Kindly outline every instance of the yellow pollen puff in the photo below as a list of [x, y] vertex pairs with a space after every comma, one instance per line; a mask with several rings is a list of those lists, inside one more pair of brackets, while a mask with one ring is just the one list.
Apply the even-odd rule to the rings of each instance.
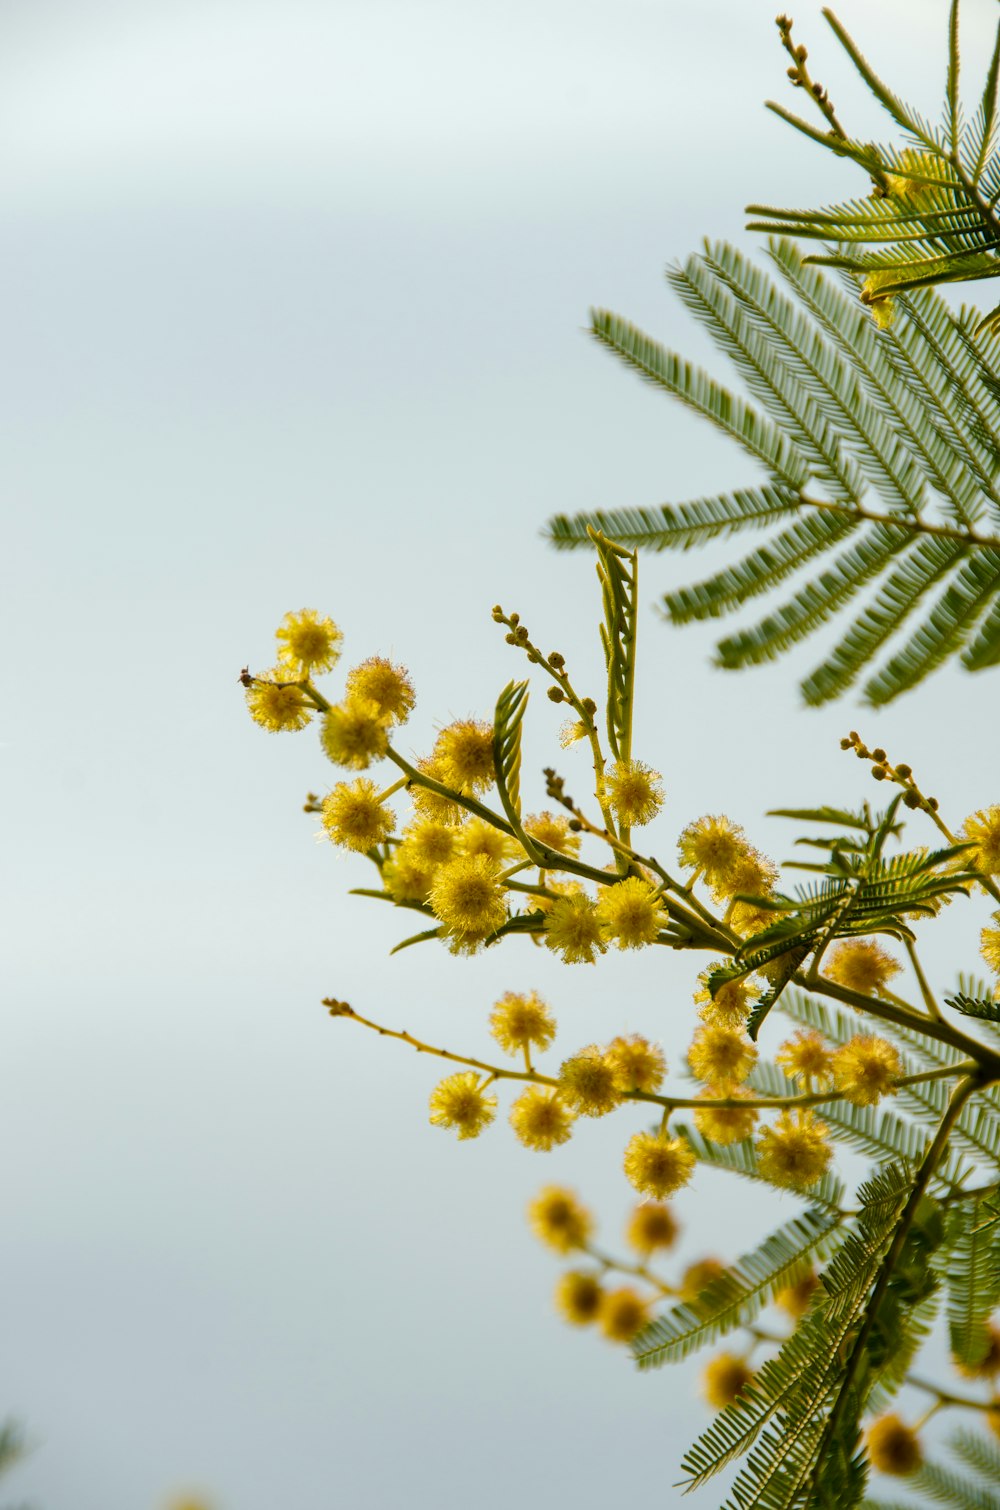
[[857, 1035], [834, 1053], [832, 1061], [835, 1087], [852, 1103], [859, 1106], [877, 1104], [883, 1095], [896, 1093], [896, 1081], [902, 1073], [902, 1065], [896, 1048], [889, 1042], [874, 1035]]
[[569, 829], [569, 818], [546, 811], [525, 818], [523, 825], [525, 832], [540, 843], [550, 849], [566, 855], [575, 856], [579, 853], [581, 842], [581, 835]]
[[658, 813], [663, 803], [664, 797], [660, 774], [640, 761], [619, 761], [612, 766], [605, 776], [605, 784], [609, 802], [623, 827], [641, 826], [649, 823]]
[[392, 832], [394, 821], [393, 813], [381, 802], [377, 788], [369, 779], [360, 778], [353, 783], [341, 783], [334, 787], [322, 803], [322, 824], [332, 841], [347, 849], [363, 853], [384, 842]]
[[974, 866], [987, 875], [1000, 874], [1000, 806], [995, 805], [971, 815], [966, 819], [959, 833], [961, 839], [974, 842], [977, 847], [973, 850], [965, 851], [961, 857], [961, 863]]
[[720, 966], [718, 961], [699, 974], [699, 979], [702, 983], [694, 998], [700, 1016], [704, 1022], [731, 1028], [740, 1028], [745, 1023], [751, 1008], [759, 993], [759, 989], [750, 978], [728, 981], [722, 984], [713, 997], [708, 988], [708, 979], [712, 972]]
[[596, 913], [605, 936], [612, 940], [619, 949], [639, 948], [654, 942], [660, 930], [668, 923], [656, 886], [639, 877], [631, 877], [603, 889], [596, 904]]
[[873, 1467], [884, 1474], [892, 1476], [907, 1476], [919, 1469], [923, 1461], [923, 1454], [917, 1433], [894, 1414], [888, 1414], [873, 1422], [866, 1434], [866, 1444], [869, 1458]]
[[827, 1089], [833, 1084], [832, 1052], [819, 1031], [802, 1029], [798, 1031], [782, 1044], [775, 1055], [775, 1062], [789, 1079], [801, 1079], [817, 1089]]
[[775, 1303], [794, 1320], [799, 1320], [807, 1312], [813, 1296], [821, 1287], [819, 1278], [812, 1271], [808, 1271], [799, 1279], [775, 1294]]
[[662, 1050], [640, 1035], [616, 1036], [604, 1051], [605, 1062], [610, 1066], [615, 1084], [621, 1092], [638, 1091], [652, 1093], [658, 1090], [666, 1074], [666, 1064]]
[[622, 1097], [617, 1084], [614, 1069], [598, 1046], [590, 1045], [565, 1061], [559, 1071], [559, 1090], [563, 1097], [578, 1114], [594, 1117], [606, 1115], [620, 1105]]
[[449, 1076], [438, 1084], [430, 1098], [430, 1124], [456, 1130], [460, 1140], [475, 1138], [494, 1120], [497, 1104], [497, 1097], [484, 1094], [477, 1074], [471, 1070]]
[[714, 889], [725, 882], [733, 868], [748, 852], [750, 848], [743, 830], [724, 816], [707, 815], [687, 825], [678, 839], [678, 851], [682, 865], [701, 874], [709, 887]]
[[460, 940], [467, 935], [473, 941], [485, 938], [501, 927], [507, 916], [507, 905], [504, 891], [497, 879], [495, 866], [483, 856], [468, 857], [462, 856], [438, 869], [429, 896], [432, 910], [450, 933]]
[[603, 1292], [598, 1314], [598, 1324], [604, 1336], [613, 1342], [628, 1343], [644, 1328], [648, 1319], [648, 1306], [644, 1298], [631, 1286], [623, 1286], [614, 1290]]
[[[415, 811], [421, 817], [448, 824], [460, 824], [466, 814], [459, 804], [447, 797], [414, 783], [409, 789]], [[444, 772], [439, 761], [432, 755], [419, 760], [416, 767], [420, 774], [443, 785], [447, 785]]]
[[696, 1030], [688, 1052], [688, 1062], [695, 1077], [703, 1082], [717, 1086], [732, 1085], [744, 1081], [757, 1060], [757, 1050], [741, 1030], [714, 1023], [708, 1023]]
[[583, 891], [575, 891], [554, 901], [546, 916], [544, 942], [567, 963], [594, 963], [598, 953], [604, 953], [606, 949], [596, 908], [588, 896]]
[[681, 1277], [679, 1288], [680, 1299], [689, 1304], [695, 1302], [708, 1287], [726, 1271], [726, 1265], [719, 1259], [713, 1256], [707, 1256], [687, 1267]]
[[563, 1187], [547, 1185], [530, 1204], [528, 1210], [529, 1221], [536, 1235], [556, 1252], [565, 1253], [584, 1247], [592, 1233], [594, 1224], [591, 1214], [578, 1200], [573, 1192]]
[[575, 743], [588, 737], [588, 728], [582, 721], [572, 720], [567, 720], [560, 726], [559, 735], [559, 743], [563, 749], [568, 749]]
[[325, 753], [334, 764], [356, 769], [366, 769], [373, 760], [382, 760], [388, 747], [388, 732], [376, 703], [367, 699], [348, 699], [343, 704], [333, 707], [324, 715], [321, 732], [321, 743]]
[[[704, 1107], [694, 1111], [693, 1118], [696, 1127], [703, 1136], [718, 1144], [727, 1145], [745, 1140], [752, 1135], [758, 1119], [758, 1112], [754, 1107], [735, 1106], [727, 1108]], [[700, 1094], [705, 1098], [720, 1099], [746, 1098], [749, 1093], [738, 1088], [710, 1087]]]
[[402, 840], [408, 857], [417, 865], [432, 870], [456, 857], [459, 843], [459, 833], [456, 827], [430, 819], [426, 819], [413, 824], [403, 831]]
[[432, 756], [441, 771], [444, 784], [465, 795], [473, 795], [490, 787], [495, 779], [493, 751], [493, 730], [491, 724], [470, 720], [457, 721], [441, 730], [436, 742]]
[[390, 859], [383, 867], [382, 875], [384, 884], [395, 901], [426, 901], [433, 881], [433, 870], [421, 865], [404, 842], [395, 849]]
[[[980, 943], [981, 954], [988, 967], [996, 973], [1000, 975], [1000, 927], [996, 928], [985, 927], [981, 932]], [[993, 921], [1000, 924], [1000, 912], [993, 914]]]
[[573, 1119], [572, 1114], [557, 1092], [542, 1087], [531, 1086], [513, 1103], [509, 1119], [516, 1136], [523, 1145], [537, 1151], [547, 1151], [568, 1141], [571, 1135]]
[[732, 929], [744, 939], [751, 938], [771, 925], [775, 920], [775, 914], [770, 910], [740, 901], [735, 901], [730, 904], [729, 923]]
[[492, 1036], [506, 1053], [516, 1056], [526, 1048], [533, 1047], [544, 1050], [550, 1046], [556, 1036], [556, 1021], [550, 1010], [536, 993], [520, 994], [507, 992], [495, 1003], [489, 1025]]
[[658, 1250], [665, 1250], [674, 1246], [680, 1234], [680, 1227], [669, 1206], [659, 1202], [645, 1201], [635, 1206], [626, 1228], [626, 1241], [636, 1252], [645, 1257]]
[[832, 1157], [832, 1150], [827, 1140], [827, 1129], [808, 1110], [796, 1113], [782, 1112], [775, 1124], [762, 1129], [756, 1145], [759, 1170], [764, 1178], [775, 1186], [796, 1190], [806, 1189], [817, 1182], [826, 1171]]
[[632, 1137], [626, 1148], [623, 1168], [629, 1181], [640, 1194], [649, 1195], [659, 1200], [668, 1197], [687, 1184], [693, 1173], [696, 1161], [694, 1153], [685, 1141], [659, 1133], [639, 1132]]
[[281, 666], [258, 674], [245, 692], [247, 707], [254, 722], [271, 732], [298, 731], [305, 727], [311, 719], [314, 709], [298, 685], [287, 680], [291, 675], [290, 669]]
[[702, 1394], [707, 1404], [713, 1409], [720, 1410], [733, 1403], [753, 1377], [753, 1371], [749, 1366], [746, 1359], [730, 1353], [721, 1353], [708, 1362], [702, 1372], [701, 1379]]
[[382, 657], [370, 657], [349, 673], [346, 679], [346, 690], [349, 698], [361, 698], [375, 703], [383, 720], [390, 724], [401, 724], [406, 721], [415, 705], [415, 693], [405, 669]]
[[482, 855], [498, 865], [522, 853], [517, 842], [485, 820], [473, 817], [460, 828], [459, 833], [462, 852], [470, 856]]
[[343, 635], [331, 618], [321, 618], [315, 609], [303, 609], [300, 613], [287, 613], [276, 633], [279, 661], [286, 667], [297, 673], [308, 675], [314, 671], [322, 673], [330, 671], [339, 658]]
[[865, 995], [877, 994], [901, 969], [901, 964], [873, 940], [858, 939], [840, 942], [826, 958], [826, 974], [835, 982], [849, 989]]
[[766, 897], [771, 893], [778, 876], [777, 868], [774, 863], [755, 849], [750, 848], [734, 863], [725, 876], [712, 888], [715, 899], [721, 901], [743, 893], [752, 897]]
[[556, 1287], [555, 1298], [557, 1309], [566, 1321], [575, 1326], [585, 1326], [596, 1321], [603, 1297], [603, 1290], [595, 1274], [570, 1270], [562, 1275]]

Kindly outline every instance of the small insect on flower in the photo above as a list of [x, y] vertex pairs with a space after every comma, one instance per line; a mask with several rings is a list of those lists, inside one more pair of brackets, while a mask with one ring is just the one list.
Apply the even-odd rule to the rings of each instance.
[[661, 1199], [670, 1196], [689, 1182], [696, 1164], [695, 1155], [687, 1143], [662, 1133], [639, 1132], [632, 1137], [626, 1148], [623, 1167], [628, 1180], [639, 1193]]
[[242, 673], [240, 679], [246, 689], [245, 696], [248, 709], [252, 718], [257, 724], [271, 732], [301, 730], [309, 723], [315, 709], [287, 668], [280, 666], [245, 680]]
[[483, 1093], [479, 1075], [471, 1070], [454, 1074], [441, 1081], [432, 1093], [430, 1100], [430, 1124], [456, 1130], [459, 1140], [475, 1138], [495, 1119], [498, 1098]]
[[307, 676], [314, 672], [329, 672], [339, 658], [343, 635], [331, 618], [321, 618], [316, 610], [304, 609], [299, 612], [286, 614], [276, 633], [279, 661], [296, 673]]
[[547, 1185], [529, 1205], [528, 1214], [530, 1223], [539, 1239], [559, 1253], [567, 1253], [585, 1246], [593, 1230], [593, 1216], [578, 1200], [573, 1192], [563, 1187]]

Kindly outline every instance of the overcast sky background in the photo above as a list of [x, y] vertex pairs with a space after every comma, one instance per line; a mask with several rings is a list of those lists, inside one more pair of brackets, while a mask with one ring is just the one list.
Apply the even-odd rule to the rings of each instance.
[[[335, 779], [312, 734], [268, 737], [248, 722], [236, 673], [273, 661], [273, 631], [286, 609], [320, 607], [345, 630], [345, 667], [375, 652], [405, 661], [420, 697], [404, 746], [422, 754], [449, 718], [489, 714], [500, 686], [523, 670], [489, 617], [498, 600], [599, 688], [598, 599], [589, 557], [552, 553], [539, 532], [551, 512], [676, 500], [751, 480], [743, 459], [592, 346], [583, 332], [589, 304], [607, 305], [727, 375], [660, 277], [706, 235], [741, 240], [745, 202], [813, 203], [859, 187], [855, 177], [763, 111], [763, 97], [788, 97], [770, 0], [504, 0], [364, 0], [4, 0], [0, 5], [0, 472], [7, 516], [4, 817], [9, 938], [0, 1100], [6, 1217], [1, 1404], [25, 1422], [37, 1449], [9, 1485], [43, 1510], [155, 1510], [187, 1486], [219, 1510], [507, 1507], [559, 1500], [589, 1510], [640, 1492], [672, 1504], [681, 1452], [706, 1422], [691, 1369], [639, 1377], [624, 1354], [560, 1324], [549, 1299], [561, 1266], [526, 1233], [523, 1206], [544, 1180], [570, 1183], [594, 1205], [613, 1249], [631, 1204], [619, 1160], [636, 1115], [588, 1126], [548, 1159], [519, 1148], [503, 1119], [479, 1142], [462, 1144], [427, 1123], [427, 1094], [445, 1069], [324, 1014], [323, 995], [457, 1049], [484, 1054], [489, 1004], [505, 989], [540, 989], [561, 1020], [556, 1053], [630, 1029], [663, 1039], [675, 1069], [691, 1030], [694, 962], [643, 955], [570, 971], [526, 942], [459, 962], [433, 946], [388, 958], [407, 920], [346, 892], [367, 870], [316, 839], [302, 795]], [[996, 688], [951, 669], [887, 713], [801, 709], [795, 684], [820, 651], [736, 679], [708, 669], [712, 633], [668, 631], [652, 613], [657, 591], [707, 568], [700, 556], [645, 560], [637, 753], [663, 771], [670, 801], [649, 844], [667, 857], [684, 822], [726, 810], [779, 857], [787, 840], [767, 807], [869, 797], [863, 769], [837, 748], [851, 723], [914, 765], [956, 818], [996, 799], [994, 741], [952, 737], [984, 726]], [[896, 86], [932, 113], [942, 93], [945, 0], [842, 0], [837, 12]], [[673, 1270], [710, 1251], [731, 1259], [792, 1211], [703, 1173], [677, 1203], [687, 1230]], [[813, 3], [794, 15], [843, 118], [876, 126]], [[558, 712], [538, 694], [527, 717], [524, 779], [529, 810], [541, 805], [541, 768], [557, 756]], [[967, 60], [977, 60], [996, 7], [968, 0]], [[978, 916], [954, 923], [972, 968]]]

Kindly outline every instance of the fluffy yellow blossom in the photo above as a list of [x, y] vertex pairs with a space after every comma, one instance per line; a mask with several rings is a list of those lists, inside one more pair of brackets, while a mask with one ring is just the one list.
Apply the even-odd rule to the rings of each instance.
[[279, 662], [294, 673], [307, 676], [314, 672], [324, 673], [330, 671], [339, 658], [343, 634], [330, 618], [321, 618], [315, 609], [303, 609], [300, 613], [287, 613], [276, 633]]
[[394, 821], [393, 812], [382, 803], [377, 787], [370, 780], [360, 778], [352, 783], [341, 783], [334, 787], [322, 803], [322, 824], [333, 842], [350, 850], [365, 852], [385, 841], [392, 832]]
[[799, 1320], [806, 1312], [816, 1291], [821, 1287], [819, 1278], [810, 1269], [798, 1279], [776, 1293], [774, 1297], [775, 1303], [795, 1321]]
[[604, 934], [621, 949], [638, 948], [654, 942], [659, 932], [668, 922], [655, 885], [640, 877], [629, 877], [603, 889], [596, 904], [596, 912]]
[[565, 1102], [557, 1092], [540, 1086], [531, 1086], [513, 1103], [509, 1120], [519, 1141], [526, 1147], [540, 1151], [547, 1151], [568, 1141], [571, 1136], [573, 1117]]
[[800, 1029], [781, 1045], [775, 1055], [775, 1062], [789, 1079], [801, 1079], [810, 1089], [821, 1090], [829, 1088], [833, 1083], [832, 1052], [821, 1034], [814, 1030]]
[[403, 842], [394, 851], [389, 861], [384, 865], [382, 874], [385, 887], [397, 902], [412, 901], [426, 902], [433, 880], [433, 870], [421, 865]]
[[987, 1346], [983, 1357], [975, 1364], [960, 1363], [956, 1358], [952, 1360], [957, 1372], [967, 1379], [994, 1379], [1000, 1372], [1000, 1328], [994, 1323], [987, 1327]]
[[1000, 805], [995, 805], [966, 817], [958, 838], [975, 843], [976, 848], [962, 853], [962, 863], [974, 866], [984, 873], [990, 875], [1000, 874]]
[[570, 1270], [562, 1275], [556, 1287], [555, 1298], [557, 1308], [564, 1319], [572, 1325], [583, 1326], [596, 1321], [604, 1293], [596, 1275], [586, 1272]]
[[403, 831], [401, 848], [405, 846], [407, 856], [417, 865], [432, 871], [455, 858], [458, 851], [459, 835], [456, 827], [429, 818], [412, 824]]
[[[982, 956], [988, 967], [996, 973], [1000, 975], [1000, 927], [996, 928], [987, 927], [982, 930], [980, 938], [980, 947]], [[993, 921], [1000, 925], [1000, 911], [993, 915]]]
[[624, 1171], [630, 1183], [639, 1193], [661, 1199], [668, 1197], [687, 1184], [693, 1173], [696, 1161], [694, 1154], [686, 1142], [663, 1133], [638, 1132], [631, 1138], [626, 1148], [624, 1159]]
[[832, 1063], [835, 1087], [842, 1092], [847, 1100], [856, 1105], [876, 1105], [883, 1095], [896, 1093], [895, 1082], [902, 1073], [902, 1065], [896, 1048], [886, 1040], [874, 1035], [857, 1035], [834, 1053]]
[[741, 1030], [714, 1023], [707, 1023], [696, 1030], [688, 1052], [688, 1062], [695, 1077], [703, 1082], [717, 1086], [733, 1085], [744, 1081], [758, 1058], [756, 1048]]
[[577, 742], [588, 737], [588, 728], [586, 724], [577, 720], [567, 720], [560, 726], [559, 735], [559, 742], [562, 748], [567, 749]]
[[712, 888], [714, 898], [720, 902], [741, 894], [757, 897], [766, 897], [771, 893], [778, 876], [777, 868], [772, 861], [755, 849], [750, 848], [731, 866], [725, 877]]
[[433, 1125], [456, 1129], [460, 1141], [476, 1137], [493, 1121], [496, 1113], [497, 1097], [483, 1093], [478, 1074], [472, 1071], [465, 1071], [451, 1075], [439, 1083], [430, 1096], [430, 1121]]
[[558, 1079], [560, 1093], [578, 1114], [594, 1117], [602, 1116], [612, 1111], [620, 1104], [622, 1097], [616, 1079], [614, 1069], [598, 1046], [589, 1045], [561, 1064]]
[[871, 1424], [866, 1434], [866, 1443], [869, 1459], [874, 1468], [884, 1474], [894, 1476], [908, 1476], [919, 1469], [923, 1461], [923, 1454], [917, 1433], [894, 1414], [886, 1414]]
[[603, 940], [600, 922], [594, 905], [583, 891], [574, 891], [553, 903], [548, 911], [545, 923], [544, 941], [548, 947], [560, 954], [566, 963], [594, 963], [598, 953], [604, 953], [607, 947]]
[[526, 833], [543, 845], [550, 849], [566, 855], [575, 856], [579, 853], [581, 842], [581, 835], [570, 830], [568, 818], [547, 810], [540, 813], [528, 816], [524, 821], [523, 826]]
[[487, 789], [495, 779], [492, 725], [482, 721], [459, 720], [440, 730], [432, 755], [441, 772], [444, 784], [465, 795], [474, 795]]
[[730, 1028], [739, 1028], [745, 1023], [754, 1002], [761, 992], [751, 977], [726, 982], [721, 985], [713, 998], [708, 988], [708, 978], [719, 965], [716, 961], [699, 974], [701, 985], [694, 997], [702, 1021]]
[[459, 939], [482, 940], [501, 927], [507, 916], [506, 894], [497, 878], [496, 867], [482, 856], [470, 857], [462, 856], [438, 869], [429, 896], [431, 909], [450, 933]]
[[[695, 1110], [693, 1116], [694, 1123], [699, 1132], [710, 1141], [723, 1145], [742, 1141], [752, 1135], [758, 1119], [758, 1112], [754, 1107], [735, 1106], [727, 1108], [704, 1107]], [[746, 1098], [748, 1093], [738, 1088], [710, 1086], [700, 1095], [713, 1099], [733, 1099]]]
[[707, 885], [714, 889], [725, 882], [734, 866], [740, 861], [750, 848], [743, 830], [724, 816], [707, 815], [689, 824], [682, 832], [678, 841], [678, 851], [682, 865], [702, 875]]
[[388, 732], [376, 703], [370, 700], [354, 698], [332, 708], [323, 717], [321, 732], [321, 743], [325, 753], [334, 764], [356, 769], [365, 769], [374, 760], [382, 760], [388, 747]]
[[627, 828], [648, 824], [657, 814], [664, 800], [660, 774], [640, 761], [617, 761], [605, 775], [605, 786], [609, 802], [620, 823]]
[[825, 959], [826, 974], [837, 983], [849, 989], [865, 995], [874, 995], [883, 989], [888, 981], [900, 971], [902, 965], [872, 939], [851, 939], [837, 944]]
[[515, 840], [483, 819], [473, 818], [461, 826], [459, 833], [462, 852], [470, 856], [484, 856], [499, 866], [519, 854], [523, 857], [523, 853]]
[[349, 698], [361, 698], [375, 703], [383, 720], [389, 724], [402, 724], [407, 720], [415, 704], [415, 692], [405, 669], [382, 657], [370, 657], [350, 672], [346, 679], [346, 691]]
[[636, 1090], [651, 1093], [659, 1089], [666, 1072], [666, 1064], [662, 1050], [640, 1035], [634, 1034], [629, 1036], [619, 1036], [612, 1040], [605, 1051], [604, 1057], [611, 1069], [616, 1086], [623, 1092]]
[[724, 1352], [709, 1360], [701, 1373], [701, 1388], [704, 1399], [711, 1408], [720, 1410], [733, 1403], [740, 1393], [753, 1377], [753, 1372], [744, 1357]]
[[556, 1035], [556, 1020], [547, 1006], [536, 993], [519, 994], [507, 991], [494, 1005], [489, 1024], [491, 1034], [505, 1052], [515, 1056], [531, 1046], [544, 1051], [550, 1046]]
[[245, 692], [247, 706], [253, 721], [270, 732], [302, 730], [309, 722], [315, 709], [298, 684], [287, 679], [290, 675], [289, 669], [280, 666], [255, 676]]
[[775, 913], [771, 910], [741, 901], [735, 901], [731, 903], [729, 914], [729, 926], [744, 939], [749, 939], [760, 933], [776, 920]]
[[566, 1253], [585, 1246], [593, 1230], [593, 1219], [590, 1213], [577, 1199], [573, 1191], [557, 1186], [549, 1186], [542, 1189], [528, 1207], [528, 1216], [532, 1227], [538, 1237], [557, 1252]]
[[670, 1207], [660, 1202], [644, 1201], [635, 1206], [626, 1228], [626, 1242], [643, 1257], [647, 1257], [655, 1251], [670, 1249], [676, 1242], [680, 1233], [680, 1227]]
[[[457, 803], [446, 796], [414, 782], [409, 789], [415, 811], [422, 817], [447, 824], [460, 824], [465, 816], [465, 810]], [[417, 761], [416, 768], [421, 775], [443, 785], [447, 785], [441, 764], [433, 755]]]
[[763, 1177], [776, 1186], [797, 1190], [806, 1189], [817, 1182], [826, 1171], [832, 1157], [832, 1150], [827, 1140], [827, 1128], [808, 1111], [800, 1111], [794, 1114], [786, 1111], [780, 1114], [773, 1126], [765, 1127], [761, 1132], [756, 1145], [759, 1169]]
[[605, 1292], [601, 1300], [598, 1315], [598, 1324], [605, 1337], [614, 1342], [629, 1343], [648, 1322], [648, 1306], [642, 1295], [630, 1286], [623, 1286], [614, 1290]]
[[687, 1267], [681, 1277], [679, 1291], [681, 1299], [688, 1304], [695, 1302], [711, 1283], [726, 1271], [726, 1265], [715, 1256], [707, 1256]]

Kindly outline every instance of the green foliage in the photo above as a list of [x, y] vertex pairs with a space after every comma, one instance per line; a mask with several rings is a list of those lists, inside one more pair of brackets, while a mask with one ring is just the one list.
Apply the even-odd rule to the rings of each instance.
[[1000, 1231], [993, 1212], [983, 1201], [972, 1200], [958, 1203], [949, 1211], [947, 1220], [948, 1260], [943, 1272], [948, 1290], [947, 1313], [951, 1351], [961, 1363], [973, 1367], [983, 1360], [989, 1348], [988, 1320], [1000, 1301]]
[[511, 682], [505, 687], [497, 701], [494, 720], [493, 754], [497, 788], [503, 809], [512, 828], [530, 858], [537, 860], [541, 858], [540, 852], [523, 829], [521, 822], [520, 797], [521, 729], [528, 698], [528, 683], [524, 681]]
[[[755, 1146], [750, 1140], [724, 1145], [706, 1139], [693, 1127], [679, 1121], [672, 1124], [675, 1135], [683, 1138], [694, 1153], [699, 1163], [740, 1175], [749, 1180], [769, 1184], [759, 1168]], [[815, 1184], [810, 1186], [807, 1193], [808, 1203], [832, 1213], [840, 1214], [845, 1192], [843, 1182], [834, 1175], [826, 1174]]]
[[625, 550], [596, 531], [591, 531], [591, 538], [597, 552], [597, 570], [602, 592], [604, 620], [601, 626], [601, 639], [608, 676], [607, 730], [610, 753], [616, 761], [629, 761], [631, 754], [632, 720], [634, 689], [637, 599], [637, 571], [635, 554]]

